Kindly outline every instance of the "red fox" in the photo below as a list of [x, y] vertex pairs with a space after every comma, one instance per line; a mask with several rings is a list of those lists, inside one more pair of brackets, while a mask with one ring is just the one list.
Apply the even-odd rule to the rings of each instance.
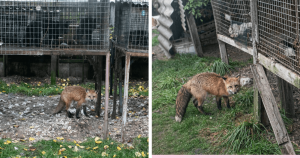
[[194, 106], [202, 113], [206, 115], [208, 114], [203, 111], [203, 107], [202, 105], [207, 95], [207, 93], [209, 93], [216, 96], [217, 106], [220, 111], [222, 109], [221, 104], [221, 98], [223, 97], [228, 108], [230, 108], [228, 96], [235, 94], [239, 91], [240, 85], [239, 77], [232, 77], [224, 76], [224, 77], [217, 74], [215, 73], [208, 72], [204, 73], [201, 73], [194, 76], [185, 84], [182, 87], [179, 91], [176, 100], [176, 114], [175, 119], [177, 122], [181, 122], [183, 116], [184, 116], [188, 103], [193, 95], [195, 99], [193, 101]]
[[53, 114], [55, 114], [59, 112], [63, 109], [64, 105], [66, 105], [66, 111], [67, 109], [66, 115], [70, 118], [74, 117], [73, 116], [70, 112], [69, 110], [71, 102], [73, 101], [77, 101], [76, 114], [76, 118], [81, 118], [79, 117], [79, 113], [82, 105], [83, 107], [83, 111], [85, 115], [85, 116], [89, 117], [86, 112], [86, 106], [81, 104], [85, 104], [87, 102], [85, 101], [91, 102], [95, 102], [97, 101], [98, 91], [90, 90], [82, 88], [84, 87], [76, 86], [67, 86], [69, 87], [65, 87], [61, 94], [60, 100], [55, 110], [54, 110]]

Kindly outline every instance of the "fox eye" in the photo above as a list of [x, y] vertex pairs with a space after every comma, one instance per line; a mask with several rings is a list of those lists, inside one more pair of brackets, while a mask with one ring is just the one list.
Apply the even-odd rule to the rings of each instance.
[[239, 85], [235, 85], [236, 89], [238, 86]]
[[229, 86], [229, 88], [232, 88], [232, 86]]
[[91, 97], [90, 95], [89, 97]]

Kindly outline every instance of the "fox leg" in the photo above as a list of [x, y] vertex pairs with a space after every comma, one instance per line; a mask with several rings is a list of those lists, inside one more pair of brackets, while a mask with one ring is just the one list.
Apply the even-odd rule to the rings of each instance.
[[78, 101], [76, 109], [76, 118], [79, 119], [80, 118], [79, 115], [80, 111], [83, 101]]
[[227, 108], [231, 108], [229, 102], [229, 98], [225, 96], [223, 98], [225, 102], [225, 103], [227, 106]]
[[84, 104], [83, 108], [83, 112], [86, 117], [89, 117], [87, 113], [86, 112], [86, 106]]
[[66, 102], [66, 116], [70, 118], [73, 118], [73, 114], [71, 114], [69, 110], [70, 106], [70, 102]]
[[204, 112], [203, 108], [202, 104], [203, 106], [203, 102], [204, 102], [207, 95], [207, 93], [206, 92], [202, 90], [202, 91], [197, 89], [193, 89], [191, 90], [192, 94], [197, 94], [193, 96], [196, 98], [193, 101], [194, 105], [198, 110], [198, 111], [202, 113], [202, 114], [209, 115], [209, 113]]
[[223, 97], [220, 96], [216, 96], [216, 100], [218, 109], [221, 110], [222, 110], [221, 102], [221, 98]]

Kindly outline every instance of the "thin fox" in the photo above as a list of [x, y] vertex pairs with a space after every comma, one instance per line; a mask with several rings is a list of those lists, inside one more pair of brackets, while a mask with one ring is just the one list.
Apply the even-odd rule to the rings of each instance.
[[90, 90], [84, 88], [79, 86], [67, 86], [69, 87], [65, 87], [61, 94], [60, 100], [56, 108], [53, 113], [54, 114], [55, 114], [59, 112], [64, 108], [62, 107], [66, 106], [66, 111], [67, 109], [66, 115], [70, 118], [74, 117], [73, 116], [69, 111], [70, 105], [72, 101], [76, 101], [77, 102], [76, 111], [76, 118], [80, 118], [79, 115], [80, 110], [83, 105], [83, 111], [85, 115], [85, 116], [89, 117], [86, 112], [86, 105], [85, 107], [86, 102], [95, 102], [97, 101], [98, 91]]
[[235, 94], [239, 91], [240, 87], [240, 85], [239, 76], [235, 77], [221, 76], [215, 73], [207, 72], [205, 73], [201, 73], [194, 76], [185, 84], [182, 87], [179, 91], [176, 100], [176, 114], [175, 119], [177, 122], [181, 122], [182, 118], [184, 115], [186, 111], [187, 106], [192, 96], [194, 96], [195, 99], [193, 101], [194, 106], [202, 113], [207, 115], [208, 114], [203, 111], [203, 107], [202, 105], [208, 93], [209, 93], [216, 96], [217, 106], [220, 111], [222, 109], [221, 104], [221, 98], [223, 97], [228, 108], [230, 108], [229, 101], [229, 96]]

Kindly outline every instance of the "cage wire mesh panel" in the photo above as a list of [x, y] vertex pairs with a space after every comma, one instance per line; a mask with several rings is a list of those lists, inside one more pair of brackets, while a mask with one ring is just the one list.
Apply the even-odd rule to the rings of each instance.
[[235, 40], [241, 46], [245, 47], [249, 46], [252, 47], [252, 41], [251, 32], [252, 26], [250, 12], [250, 0], [213, 0], [211, 1], [212, 5], [217, 28], [217, 33], [231, 38]]
[[277, 61], [292, 70], [300, 74], [299, 60], [300, 60], [298, 44], [299, 38], [299, 34], [297, 37], [297, 26], [299, 31], [299, 21], [297, 25], [296, 15], [296, 11], [299, 18], [299, 10], [297, 12], [296, 3], [298, 3], [298, 9], [300, 1], [290, 0], [271, 1], [267, 0], [258, 0], [258, 18], [259, 36], [260, 42], [258, 46], [258, 52], [269, 57], [273, 57]]
[[148, 0], [131, 1], [127, 1], [117, 0], [116, 3], [116, 11], [115, 18], [116, 16], [115, 25], [115, 33], [117, 40], [117, 44], [122, 47], [126, 49], [127, 49], [127, 51], [147, 53], [148, 47], [149, 36], [148, 31], [148, 18], [149, 20], [148, 9], [149, 7]]
[[0, 5], [0, 52], [3, 53], [11, 51], [36, 50], [44, 50], [42, 51], [53, 50], [69, 49], [76, 50], [108, 50], [109, 44], [109, 15], [110, 7], [109, 0], [45, 0], [41, 1], [35, 0], [10, 0], [1, 0]]

